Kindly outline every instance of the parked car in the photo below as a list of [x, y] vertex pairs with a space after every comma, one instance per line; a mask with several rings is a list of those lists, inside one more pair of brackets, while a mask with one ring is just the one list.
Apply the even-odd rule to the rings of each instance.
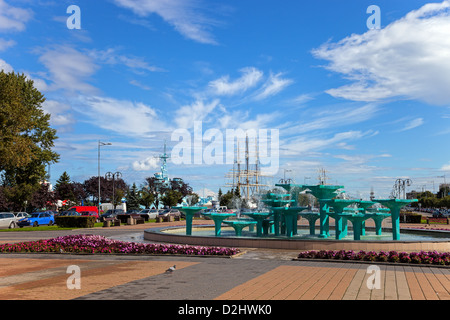
[[95, 206], [72, 206], [68, 211], [84, 212], [87, 211], [93, 211], [97, 213], [98, 213], [98, 208]]
[[59, 216], [81, 216], [81, 213], [80, 213], [76, 211], [64, 211], [60, 213]]
[[25, 226], [31, 226], [36, 227], [40, 225], [48, 225], [50, 226], [54, 224], [55, 220], [54, 215], [50, 212], [35, 212], [37, 213], [32, 213], [30, 217], [24, 218], [20, 220], [17, 224], [20, 228], [24, 227]]
[[0, 228], [15, 228], [17, 225], [17, 219], [14, 213], [8, 212], [1, 212], [0, 215]]
[[99, 218], [101, 222], [108, 218], [114, 218], [119, 214], [124, 214], [124, 210], [122, 209], [109, 209], [111, 210], [107, 210], [105, 213], [101, 214]]
[[149, 219], [156, 219], [158, 215], [159, 215], [158, 210], [154, 209], [144, 209], [138, 213], [141, 214], [147, 214]]
[[24, 212], [18, 212], [14, 213], [17, 219], [18, 220], [29, 217], [30, 215], [28, 213]]
[[136, 210], [132, 209], [134, 210], [129, 210], [124, 214], [130, 214], [128, 215], [135, 214], [139, 214], [140, 212], [140, 210]]
[[159, 217], [163, 217], [172, 216], [176, 217], [177, 216], [181, 216], [181, 212], [177, 209], [167, 209], [159, 213]]
[[97, 212], [93, 211], [81, 211], [83, 212], [79, 212], [81, 216], [92, 216], [96, 218], [96, 221], [99, 221], [99, 216]]

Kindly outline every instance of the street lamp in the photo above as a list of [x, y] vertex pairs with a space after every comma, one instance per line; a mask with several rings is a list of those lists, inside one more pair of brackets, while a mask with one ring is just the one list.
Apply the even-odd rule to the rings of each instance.
[[98, 211], [100, 215], [100, 204], [101, 198], [100, 183], [100, 147], [103, 146], [108, 146], [113, 144], [109, 143], [101, 142], [99, 139], [98, 144]]
[[113, 208], [116, 209], [115, 200], [115, 181], [116, 179], [120, 179], [122, 176], [123, 175], [119, 172], [113, 173], [110, 172], [106, 173], [105, 177], [108, 181], [112, 181], [113, 187], [113, 197], [112, 195]]

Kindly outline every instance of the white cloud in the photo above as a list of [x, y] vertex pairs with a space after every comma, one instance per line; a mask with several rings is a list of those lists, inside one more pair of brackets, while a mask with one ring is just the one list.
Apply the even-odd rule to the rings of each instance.
[[280, 73], [276, 74], [271, 74], [268, 80], [257, 95], [256, 95], [255, 99], [258, 100], [262, 100], [277, 94], [293, 83], [293, 80], [289, 79], [285, 79], [281, 78], [282, 74], [283, 73]]
[[303, 155], [306, 153], [316, 152], [323, 149], [331, 147], [336, 147], [340, 143], [348, 141], [357, 140], [374, 135], [377, 132], [369, 131], [364, 132], [360, 131], [348, 131], [334, 134], [331, 138], [327, 138], [308, 136], [300, 136], [285, 142], [281, 145], [280, 149], [282, 154], [286, 156], [294, 156]]
[[442, 166], [440, 170], [445, 171], [450, 171], [450, 163], [447, 164]]
[[17, 43], [13, 40], [7, 40], [0, 38], [0, 52], [4, 51], [11, 47], [15, 45]]
[[213, 90], [215, 94], [220, 95], [233, 95], [237, 93], [241, 93], [246, 91], [251, 88], [257, 85], [263, 77], [263, 72], [255, 68], [251, 67], [247, 67], [240, 70], [242, 76], [236, 80], [231, 82], [229, 80], [229, 76], [224, 76], [216, 80], [210, 82], [209, 85]]
[[209, 103], [206, 103], [200, 100], [196, 100], [195, 102], [190, 105], [186, 105], [179, 108], [175, 113], [175, 121], [179, 128], [193, 128], [195, 121], [202, 121], [208, 118], [211, 112], [218, 106], [220, 101], [216, 99]]
[[5, 62], [4, 60], [0, 59], [0, 71], [2, 71], [2, 69], [5, 73], [9, 73], [13, 71], [14, 70], [12, 66]]
[[25, 26], [26, 22], [27, 22], [31, 19], [33, 14], [30, 9], [24, 9], [12, 6], [8, 4], [3, 0], [0, 0], [0, 31], [24, 31], [26, 27]]
[[363, 34], [354, 34], [336, 43], [326, 43], [313, 51], [314, 57], [330, 61], [326, 67], [330, 70], [344, 75], [351, 83], [338, 88], [334, 88], [327, 91], [330, 95], [356, 101], [374, 101], [393, 98], [416, 99], [434, 104], [448, 104], [450, 100], [450, 55], [450, 2], [447, 0], [441, 3], [428, 4], [379, 30], [370, 30]]
[[137, 73], [144, 71], [156, 72], [159, 71], [164, 71], [163, 69], [155, 66], [150, 65], [140, 57], [132, 57], [121, 54], [118, 54], [116, 49], [110, 48], [106, 50], [91, 50], [88, 55], [101, 62], [106, 64], [115, 65], [119, 64], [124, 65], [132, 70]]
[[80, 103], [74, 107], [80, 113], [88, 117], [87, 121], [93, 123], [97, 126], [110, 131], [134, 137], [139, 136], [149, 136], [151, 132], [162, 131], [169, 131], [171, 127], [158, 117], [156, 110], [142, 103], [115, 99], [106, 97], [84, 96], [79, 96]]
[[399, 131], [405, 131], [413, 129], [422, 125], [424, 122], [423, 118], [418, 118], [413, 120], [412, 120], [407, 123], [404, 128], [403, 128]]
[[149, 157], [145, 159], [138, 161], [134, 161], [132, 164], [132, 169], [136, 171], [147, 171], [158, 168], [159, 166], [159, 161], [157, 158], [153, 157]]
[[133, 79], [129, 83], [132, 85], [140, 88], [147, 91], [150, 91], [152, 88], [138, 81]]
[[44, 64], [48, 71], [47, 79], [51, 81], [51, 84], [47, 85], [41, 82], [41, 87], [46, 87], [47, 90], [57, 90], [61, 89], [72, 92], [94, 93], [98, 90], [87, 82], [90, 77], [95, 73], [98, 68], [91, 57], [73, 48], [64, 46], [58, 46], [44, 51], [39, 58], [39, 61]]
[[349, 107], [336, 107], [332, 109], [320, 112], [315, 111], [316, 119], [307, 117], [307, 121], [302, 122], [286, 129], [286, 134], [297, 134], [306, 133], [318, 130], [322, 130], [344, 126], [363, 122], [369, 120], [375, 116], [379, 110], [377, 104], [370, 103], [363, 106], [355, 108]]
[[49, 113], [51, 115], [50, 124], [56, 126], [67, 126], [74, 123], [73, 115], [69, 113], [71, 107], [67, 104], [54, 100], [46, 100], [43, 104], [43, 109], [45, 113]]
[[189, 39], [202, 43], [211, 44], [216, 44], [216, 41], [209, 30], [219, 22], [207, 17], [201, 12], [206, 3], [192, 0], [166, 0], [162, 1], [146, 0], [114, 0], [117, 5], [131, 10], [140, 17], [146, 17], [152, 14], [157, 14], [165, 21], [171, 25], [181, 34]]

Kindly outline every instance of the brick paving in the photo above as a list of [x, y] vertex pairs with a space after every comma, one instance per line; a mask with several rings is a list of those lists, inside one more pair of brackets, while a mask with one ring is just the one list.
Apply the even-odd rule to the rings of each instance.
[[[211, 257], [207, 258], [175, 256], [123, 256], [36, 254], [8, 254], [0, 255], [0, 299], [5, 300], [171, 300], [214, 300], [218, 301], [237, 300], [263, 301], [276, 300], [450, 300], [450, 268], [443, 268], [426, 266], [380, 265], [380, 289], [369, 289], [366, 283], [372, 274], [367, 272], [368, 264], [336, 262], [304, 261], [292, 261], [298, 252], [256, 249], [232, 259]], [[12, 242], [57, 236], [51, 232], [9, 232], [0, 234], [0, 242]], [[66, 268], [71, 265], [78, 265], [81, 271], [81, 289], [67, 289], [67, 280], [69, 275]], [[85, 232], [107, 235], [124, 235], [142, 230], [143, 226], [130, 226], [107, 230], [101, 228]], [[176, 264], [176, 272], [166, 274], [165, 269]], [[72, 230], [57, 235], [73, 234]]]

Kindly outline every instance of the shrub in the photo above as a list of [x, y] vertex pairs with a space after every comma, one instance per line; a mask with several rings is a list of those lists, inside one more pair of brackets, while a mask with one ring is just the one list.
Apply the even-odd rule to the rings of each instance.
[[341, 250], [337, 251], [333, 250], [323, 250], [319, 251], [309, 251], [301, 252], [298, 256], [298, 258], [316, 259], [326, 259], [347, 260], [362, 261], [400, 263], [428, 264], [441, 265], [450, 265], [450, 252], [441, 253], [434, 251], [424, 252], [426, 251], [408, 253], [404, 252], [399, 253], [395, 251], [386, 252], [384, 251], [377, 252], [373, 251], [366, 252], [362, 250], [356, 253], [352, 250], [348, 251]]
[[59, 227], [66, 228], [93, 228], [95, 224], [96, 218], [97, 217], [89, 216], [58, 216], [56, 217], [55, 218], [55, 225], [56, 223]]
[[233, 256], [241, 251], [236, 248], [208, 247], [183, 245], [172, 245], [140, 243], [112, 240], [105, 237], [94, 235], [72, 235], [70, 236], [58, 237], [52, 239], [10, 244], [0, 244], [0, 253], [23, 252], [41, 252], [45, 253], [52, 252], [84, 253], [95, 254], [110, 254], [114, 253], [133, 254], [179, 254], [203, 256], [215, 255], [226, 256]]

